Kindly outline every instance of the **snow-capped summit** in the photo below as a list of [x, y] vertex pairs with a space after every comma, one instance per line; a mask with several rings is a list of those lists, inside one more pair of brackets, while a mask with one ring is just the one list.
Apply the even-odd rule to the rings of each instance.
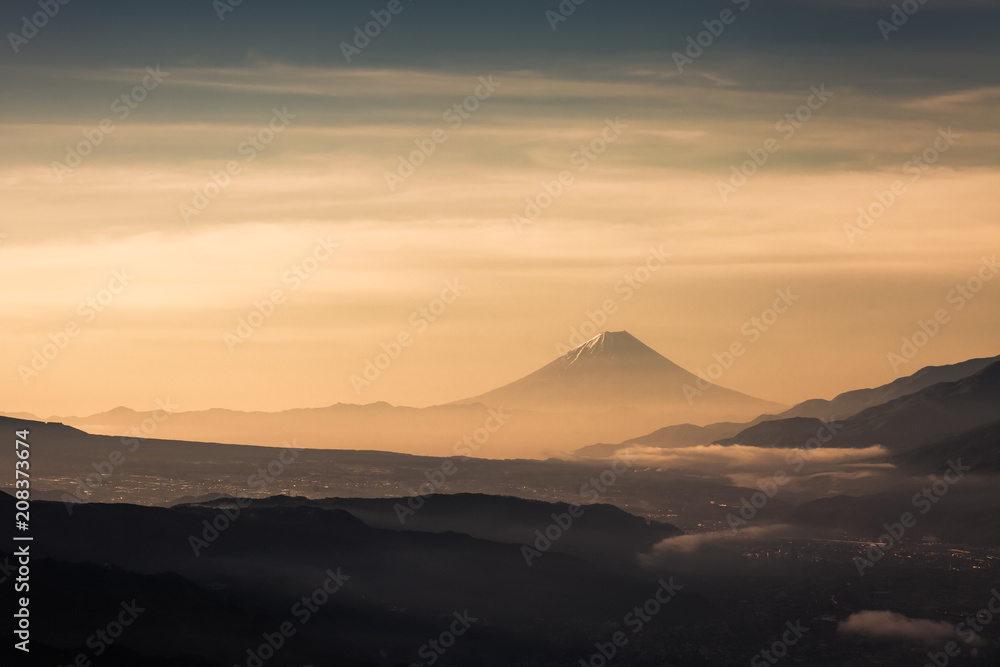
[[601, 364], [628, 365], [639, 363], [659, 364], [665, 361], [678, 370], [683, 370], [626, 331], [612, 332], [606, 331], [597, 335], [569, 351], [560, 358], [565, 366], [578, 366], [596, 362]]

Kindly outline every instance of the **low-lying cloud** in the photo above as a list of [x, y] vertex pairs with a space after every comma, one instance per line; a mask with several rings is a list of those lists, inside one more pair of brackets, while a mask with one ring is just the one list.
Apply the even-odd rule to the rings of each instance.
[[735, 533], [731, 531], [712, 533], [688, 534], [666, 539], [656, 544], [650, 557], [666, 554], [691, 553], [696, 551], [705, 545], [731, 543], [739, 540], [756, 539], [761, 539], [795, 530], [792, 526], [781, 524], [746, 528]]
[[883, 610], [879, 611], [867, 610], [853, 614], [838, 624], [838, 633], [859, 635], [874, 638], [916, 640], [929, 645], [935, 645], [955, 635], [955, 626], [947, 622], [924, 619], [914, 619], [898, 613]]
[[622, 450], [622, 454], [637, 463], [675, 468], [696, 468], [709, 467], [715, 471], [764, 468], [772, 471], [782, 469], [791, 474], [797, 452], [805, 459], [812, 473], [817, 472], [817, 467], [844, 466], [871, 460], [885, 460], [887, 453], [883, 447], [876, 446], [859, 449], [849, 448], [826, 448], [810, 450], [797, 450], [781, 448], [767, 448], [738, 445], [727, 446], [719, 445], [701, 445], [697, 446], [665, 449], [657, 447], [632, 447]]

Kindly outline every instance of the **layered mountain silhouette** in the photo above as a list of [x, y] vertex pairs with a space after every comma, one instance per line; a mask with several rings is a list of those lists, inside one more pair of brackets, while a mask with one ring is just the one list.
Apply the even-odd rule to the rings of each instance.
[[[828, 421], [848, 422], [836, 442], [856, 447], [887, 443], [895, 448], [918, 447], [952, 435], [960, 434], [990, 421], [990, 415], [1000, 416], [1000, 411], [989, 406], [994, 396], [989, 379], [1000, 361], [1000, 357], [974, 359], [950, 365], [925, 367], [915, 373], [879, 387], [845, 392], [832, 399], [810, 399], [777, 414], [763, 414], [748, 422], [723, 422], [706, 425], [680, 424], [666, 426], [650, 433], [615, 444], [590, 445], [577, 451], [582, 456], [603, 457], [628, 446], [673, 447], [714, 444], [740, 444], [769, 447], [800, 446]], [[967, 379], [968, 383], [951, 390], [937, 389], [924, 393], [934, 387]], [[969, 379], [992, 368], [979, 380]], [[892, 406], [887, 405], [905, 397], [913, 397]]]
[[[881, 445], [893, 453], [912, 451], [940, 440], [996, 422], [1000, 408], [1000, 362], [995, 362], [972, 376], [953, 382], [939, 383], [913, 393], [864, 410], [840, 423], [837, 432], [827, 446], [834, 447], [865, 447]], [[738, 444], [760, 447], [800, 446], [825, 424], [819, 419], [797, 417], [759, 423], [717, 443], [725, 445]]]
[[960, 459], [978, 473], [1000, 474], [1000, 419], [990, 423], [922, 445], [893, 457], [893, 462], [903, 469], [923, 472], [931, 470], [949, 460]]
[[[141, 609], [135, 623], [116, 644], [106, 664], [145, 664], [141, 653], [169, 659], [155, 665], [246, 665], [248, 654], [287, 621], [294, 630], [268, 665], [392, 665], [422, 662], [419, 648], [467, 611], [472, 625], [448, 653], [448, 664], [486, 664], [475, 656], [499, 657], [499, 664], [570, 664], [575, 655], [587, 655], [605, 626], [608, 607], [626, 609], [657, 591], [659, 575], [638, 569], [612, 567], [572, 554], [567, 542], [526, 564], [521, 543], [477, 538], [454, 531], [429, 532], [373, 527], [342, 509], [317, 507], [287, 498], [224, 512], [220, 507], [184, 506], [168, 509], [122, 504], [87, 504], [68, 514], [60, 503], [34, 501], [33, 585], [33, 619], [39, 627], [31, 649], [59, 664], [71, 664], [99, 623], [116, 618], [122, 603]], [[515, 507], [503, 499], [482, 496], [474, 499], [486, 522], [507, 520], [542, 531], [566, 505], [522, 502]], [[712, 621], [711, 610], [700, 596], [683, 591], [657, 617], [657, 632], [683, 634], [683, 623]], [[613, 549], [635, 560], [634, 539], [651, 546], [665, 533], [637, 519], [616, 528], [620, 537], [636, 534]], [[594, 518], [600, 526], [600, 510], [579, 519], [582, 535]], [[14, 498], [0, 493], [0, 509], [13, 513]], [[448, 517], [431, 508], [446, 526]], [[74, 602], [91, 611], [80, 615]]]
[[777, 415], [776, 418], [806, 417], [829, 418], [833, 416], [840, 419], [850, 417], [864, 410], [916, 392], [939, 383], [954, 382], [975, 374], [1000, 360], [1000, 356], [994, 357], [973, 359], [950, 365], [924, 367], [912, 375], [899, 378], [885, 385], [875, 388], [854, 390], [840, 394], [831, 400], [816, 399], [804, 401]]
[[664, 413], [701, 413], [755, 415], [781, 407], [777, 404], [714, 385], [701, 392], [706, 383], [646, 345], [626, 331], [599, 334], [528, 376], [486, 393], [456, 402], [456, 404], [481, 404], [515, 409], [551, 411], [606, 410], [621, 408], [641, 409]]
[[704, 382], [639, 341], [626, 331], [602, 333], [523, 379], [484, 394], [445, 405], [416, 408], [377, 403], [365, 405], [346, 404], [272, 412], [244, 412], [220, 409], [171, 413], [168, 418], [154, 412], [139, 412], [123, 407], [87, 417], [52, 417], [57, 421], [98, 434], [121, 435], [144, 423], [157, 425], [152, 437], [178, 440], [276, 446], [293, 441], [303, 448], [364, 449], [435, 455], [450, 455], [455, 444], [489, 427], [488, 447], [476, 454], [499, 458], [527, 457], [542, 458], [572, 450], [595, 439], [614, 441], [636, 436], [667, 423], [749, 419], [765, 412], [779, 411], [783, 406]]
[[[259, 471], [273, 466], [284, 448], [94, 435], [64, 426], [0, 417], [0, 427], [9, 432], [31, 430], [32, 499], [76, 503], [124, 502], [165, 507], [201, 503], [236, 496], [296, 496], [290, 503], [302, 502], [301, 497], [397, 498], [417, 493], [436, 493], [415, 516], [408, 516], [405, 525], [430, 531], [455, 530], [497, 540], [500, 535], [476, 531], [474, 507], [492, 516], [507, 530], [526, 523], [508, 519], [508, 515], [538, 518], [540, 500], [590, 503], [593, 495], [582, 496], [581, 486], [606, 474], [609, 463], [568, 460], [507, 459], [420, 456], [392, 452], [337, 449], [304, 449], [275, 478], [262, 478]], [[600, 502], [664, 521], [682, 520], [684, 529], [691, 529], [715, 514], [710, 501], [733, 502], [750, 492], [715, 474], [695, 475], [665, 470], [630, 470], [616, 476], [617, 481], [600, 498]], [[604, 505], [592, 505], [587, 521], [578, 525], [580, 539], [590, 532], [584, 527], [605, 516], [605, 527], [591, 531], [600, 538], [590, 541], [595, 551], [603, 550], [602, 541], [613, 543], [624, 539], [614, 526], [625, 529], [628, 521], [645, 521], [617, 514]], [[379, 526], [400, 527], [393, 501], [375, 500], [363, 516]], [[506, 497], [487, 512], [472, 494]], [[16, 457], [13, 447], [0, 451], [0, 464], [13, 469]], [[438, 516], [463, 513], [468, 517], [460, 522], [442, 523]], [[683, 513], [674, 510], [650, 511], [654, 507], [684, 509]], [[579, 537], [565, 536], [565, 544], [572, 545]], [[441, 494], [458, 494], [454, 503]]]
[[[797, 447], [830, 425], [822, 411], [834, 404], [857, 412], [837, 419], [832, 447], [884, 446], [895, 466], [852, 464], [846, 473], [814, 463], [749, 519], [762, 537], [741, 537], [738, 545], [719, 541], [719, 529], [758, 491], [746, 482], [772, 474], [778, 452], [753, 452], [762, 459], [718, 467], [652, 463], [639, 457], [621, 469], [605, 461], [489, 460], [450, 453], [446, 458], [347, 449], [302, 451], [285, 468], [272, 469], [282, 452], [276, 448], [91, 435], [66, 425], [0, 417], [0, 428], [32, 431], [33, 596], [36, 658], [50, 664], [73, 664], [90, 635], [126, 603], [143, 608], [143, 617], [100, 658], [103, 665], [206, 666], [256, 664], [249, 653], [287, 620], [296, 628], [268, 666], [421, 664], [421, 648], [465, 611], [478, 620], [447, 655], [446, 663], [531, 665], [576, 664], [607, 643], [615, 623], [675, 576], [685, 588], [624, 646], [621, 664], [739, 664], [789, 618], [843, 618], [848, 613], [835, 600], [849, 599], [853, 608], [876, 608], [885, 589], [919, 592], [914, 604], [928, 606], [941, 598], [936, 551], [949, 569], [948, 595], [960, 570], [980, 577], [973, 551], [1000, 545], [1000, 505], [993, 475], [1000, 471], [1000, 363], [973, 362], [923, 371], [883, 387], [846, 394], [808, 409], [701, 427], [682, 423], [653, 436], [773, 448]], [[574, 400], [631, 414], [660, 414], [638, 400], [686, 378], [686, 372], [630, 337], [607, 333], [529, 377], [527, 394], [577, 386]], [[464, 427], [475, 428], [487, 417], [567, 428], [589, 414], [536, 406], [507, 410], [477, 402], [421, 410], [388, 406], [332, 406], [312, 425], [320, 436], [335, 423], [330, 414], [362, 414], [357, 433], [389, 414], [407, 417], [391, 425], [405, 439], [405, 428], [442, 415], [461, 415]], [[872, 571], [873, 586], [858, 587], [851, 557], [884, 530], [886, 519], [911, 511], [930, 474], [940, 475], [958, 458], [970, 470], [935, 509], [907, 534], [905, 545]], [[346, 575], [343, 586], [302, 624], [293, 609], [334, 573]], [[311, 411], [229, 414], [233, 425], [245, 416], [245, 428], [286, 426]], [[805, 662], [824, 665], [837, 626], [815, 622], [815, 638], [827, 633]], [[154, 436], [173, 425], [209, 424], [212, 412], [161, 415]], [[155, 415], [119, 409], [91, 419], [134, 426]], [[101, 480], [78, 504], [62, 491], [78, 491], [84, 477]], [[704, 660], [716, 644], [734, 649], [714, 660]], [[657, 377], [636, 394], [623, 377], [641, 384], [648, 375]], [[14, 498], [0, 492], [0, 509], [12, 513]], [[0, 568], [11, 568], [15, 556], [0, 549]], [[12, 469], [15, 454], [10, 448], [0, 458]], [[268, 469], [275, 476], [262, 488], [257, 482]], [[579, 504], [583, 511], [570, 525], [566, 518]], [[755, 595], [775, 604], [749, 606]], [[526, 544], [540, 555], [526, 563]], [[620, 384], [602, 386], [602, 375]]]
[[[315, 499], [281, 496], [255, 501], [254, 507], [310, 507], [345, 510], [374, 528], [439, 533], [454, 531], [480, 539], [529, 545], [536, 539], [535, 530], [552, 522], [551, 513], [567, 514], [570, 508], [566, 504], [474, 493], [428, 495], [415, 503], [412, 498], [335, 498]], [[586, 505], [572, 527], [550, 548], [554, 552], [571, 554], [596, 562], [634, 567], [636, 554], [648, 551], [656, 542], [683, 534], [675, 526], [662, 522], [645, 520], [614, 506], [599, 503]], [[209, 507], [224, 506], [232, 503], [231, 499], [219, 498], [201, 504]]]

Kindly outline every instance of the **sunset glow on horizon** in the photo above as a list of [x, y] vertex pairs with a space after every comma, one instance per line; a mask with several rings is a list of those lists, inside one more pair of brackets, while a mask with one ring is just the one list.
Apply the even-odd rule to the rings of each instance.
[[[655, 7], [641, 31], [607, 3], [586, 3], [553, 30], [539, 7], [404, 3], [402, 12], [347, 63], [342, 48], [376, 5], [350, 2], [320, 9], [326, 20], [303, 22], [275, 7], [244, 3], [220, 21], [210, 3], [180, 3], [160, 19], [189, 27], [183, 40], [142, 39], [139, 11], [124, 3], [105, 18], [72, 3], [15, 54], [8, 48], [0, 67], [6, 95], [0, 107], [1, 279], [3, 412], [82, 416], [122, 405], [145, 411], [167, 396], [183, 409], [272, 410], [381, 401], [422, 408], [482, 393], [535, 371], [588, 332], [625, 330], [690, 372], [706, 373], [738, 342], [746, 348], [716, 379], [720, 385], [786, 405], [892, 380], [929, 366], [1000, 354], [998, 111], [999, 89], [989, 63], [973, 54], [997, 50], [979, 1], [927, 6], [886, 41], [875, 26], [886, 8], [829, 0], [802, 14], [801, 3], [781, 2], [782, 11], [730, 3], [736, 20], [680, 72], [673, 56], [719, 12], [694, 3], [669, 20]], [[795, 295], [794, 303], [769, 324], [756, 325], [783, 289]], [[775, 22], [801, 20], [795, 35], [774, 42]], [[855, 38], [827, 29], [829, 25], [861, 25]], [[433, 52], [444, 39], [455, 40], [452, 59]], [[357, 383], [381, 353], [392, 361]], [[3, 25], [17, 26], [21, 17], [5, 10]], [[517, 15], [519, 34], [500, 29]], [[524, 32], [523, 16], [534, 16], [534, 31]]]

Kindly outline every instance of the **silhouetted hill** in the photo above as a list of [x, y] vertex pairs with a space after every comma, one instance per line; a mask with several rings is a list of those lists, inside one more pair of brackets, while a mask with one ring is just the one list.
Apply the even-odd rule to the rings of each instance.
[[734, 435], [752, 423], [721, 422], [704, 426], [684, 423], [665, 427], [646, 435], [630, 439], [617, 444], [599, 444], [591, 445], [575, 450], [577, 455], [587, 458], [593, 457], [602, 458], [613, 456], [615, 451], [627, 447], [638, 446], [668, 447], [701, 445], [710, 444], [717, 440]]
[[945, 466], [949, 460], [961, 459], [963, 463], [971, 466], [976, 473], [991, 474], [1000, 473], [1000, 421], [995, 421], [984, 426], [977, 427], [958, 435], [945, 438], [903, 453], [893, 458], [893, 462], [904, 469], [925, 472], [930, 472]]
[[[876, 388], [855, 390], [843, 393], [831, 400], [811, 399], [798, 404], [787, 411], [776, 414], [762, 414], [745, 423], [723, 422], [701, 426], [686, 424], [666, 426], [650, 433], [615, 444], [598, 444], [581, 448], [576, 451], [579, 456], [600, 458], [612, 456], [616, 450], [631, 446], [673, 447], [721, 443], [731, 444], [738, 434], [748, 439], [744, 444], [757, 443], [757, 446], [771, 446], [763, 435], [776, 436], [778, 427], [750, 430], [759, 424], [797, 418], [807, 418], [844, 421], [862, 411], [918, 392], [936, 384], [958, 381], [976, 374], [997, 362], [1000, 357], [970, 360], [950, 365], [925, 367], [913, 374]], [[796, 429], [807, 422], [789, 422], [789, 440], [795, 440]]]
[[[905, 538], [912, 543], [925, 538], [955, 546], [963, 545], [997, 547], [1000, 543], [1000, 523], [996, 518], [1000, 512], [1000, 495], [995, 492], [996, 486], [995, 477], [977, 476], [978, 470], [973, 469], [934, 503], [920, 493], [930, 485], [927, 479], [913, 481], [909, 486], [890, 491], [861, 496], [840, 495], [806, 502], [781, 515], [778, 520], [812, 529], [819, 527], [844, 531], [851, 535], [874, 540], [886, 532], [885, 523], [897, 522], [906, 511], [915, 517], [916, 523], [906, 531]], [[933, 472], [940, 476], [949, 469], [946, 464], [935, 468]]]
[[[311, 664], [328, 664], [324, 656], [332, 656], [332, 665], [343, 656], [361, 663], [383, 663], [373, 648], [385, 650], [389, 664], [415, 662], [420, 645], [445, 630], [457, 612], [467, 611], [478, 620], [448, 654], [448, 663], [507, 664], [570, 663], [575, 655], [589, 655], [592, 637], [600, 637], [609, 609], [627, 609], [657, 590], [657, 576], [638, 570], [609, 569], [563, 553], [547, 551], [527, 565], [520, 545], [479, 539], [453, 532], [434, 533], [373, 528], [344, 510], [304, 506], [250, 506], [226, 522], [223, 508], [187, 506], [168, 509], [121, 505], [90, 504], [77, 506], [70, 515], [60, 503], [33, 503], [33, 558], [100, 564], [109, 574], [99, 582], [111, 600], [120, 593], [130, 600], [141, 593], [164, 603], [166, 612], [188, 619], [168, 602], [171, 589], [198, 607], [198, 625], [170, 649], [180, 653], [217, 633], [220, 641], [209, 654], [230, 665], [244, 663], [247, 649], [260, 643], [258, 631], [273, 630], [284, 620], [295, 621], [292, 610], [327, 580], [331, 570], [349, 577], [307, 624], [296, 624], [298, 640], [312, 647]], [[708, 607], [696, 596], [683, 592], [656, 617], [662, 628], [710, 617]], [[68, 585], [70, 599], [86, 595], [92, 581]], [[163, 634], [147, 636], [137, 632], [134, 641], [147, 647], [163, 640]], [[267, 664], [304, 665], [296, 651]], [[12, 497], [3, 495], [0, 510], [11, 510]], [[165, 634], [172, 626], [163, 620], [157, 630]], [[214, 521], [220, 527], [217, 534], [205, 531]], [[205, 539], [194, 553], [193, 538]], [[67, 632], [83, 630], [78, 621]], [[155, 582], [154, 591], [142, 582]], [[102, 621], [88, 616], [88, 624]]]
[[[503, 460], [457, 456], [447, 458], [361, 450], [303, 449], [271, 479], [262, 478], [259, 471], [274, 466], [277, 459], [288, 452], [280, 448], [90, 435], [70, 429], [57, 431], [37, 422], [18, 421], [16, 427], [31, 429], [32, 453], [33, 499], [75, 502], [124, 502], [165, 506], [239, 496], [260, 498], [281, 494], [314, 498], [335, 497], [399, 497], [427, 491], [427, 480], [448, 466], [453, 471], [436, 490], [443, 494], [470, 493], [588, 503], [594, 498], [581, 496], [582, 485], [606, 472], [608, 463], [525, 459]], [[682, 528], [692, 529], [718, 511], [708, 501], [734, 502], [747, 492], [713, 470], [699, 473], [629, 465], [599, 500], [655, 519], [684, 522]], [[0, 465], [13, 469], [15, 456], [13, 448], [0, 449]]]
[[[285, 496], [269, 498], [254, 502], [256, 507], [314, 507], [345, 510], [372, 526], [392, 530], [409, 530], [438, 533], [457, 532], [481, 539], [519, 544], [530, 544], [536, 540], [535, 530], [553, 523], [552, 514], [565, 515], [570, 511], [570, 505], [509, 497], [463, 493], [430, 495], [418, 500], [412, 498], [352, 499], [331, 498], [321, 499], [292, 498]], [[586, 504], [576, 510], [582, 516], [573, 519], [573, 527], [552, 545], [552, 551], [625, 566], [635, 566], [636, 554], [647, 551], [659, 541], [683, 533], [670, 524], [642, 519], [611, 505], [601, 504]], [[223, 505], [230, 501], [221, 499], [203, 503], [206, 507]]]
[[915, 373], [876, 388], [853, 390], [840, 394], [831, 400], [815, 399], [802, 402], [788, 410], [775, 416], [777, 418], [808, 417], [843, 420], [864, 410], [919, 391], [939, 383], [954, 382], [973, 375], [1000, 361], [999, 357], [973, 359], [950, 365], [924, 367]]
[[[996, 362], [975, 374], [962, 380], [937, 384], [914, 393], [865, 410], [844, 421], [827, 447], [864, 447], [881, 445], [895, 453], [912, 450], [944, 438], [971, 430], [995, 420], [1000, 399], [1000, 362]], [[745, 430], [719, 444], [740, 444], [759, 447], [796, 446], [790, 443], [803, 444], [811, 426], [819, 426], [818, 419], [808, 423], [799, 417], [765, 422]]]
[[[121, 667], [152, 665], [156, 667], [228, 667], [245, 662], [247, 648], [259, 646], [261, 635], [274, 631], [285, 619], [254, 612], [227, 600], [227, 596], [195, 584], [173, 573], [139, 574], [112, 565], [37, 558], [32, 560], [31, 605], [33, 624], [31, 647], [32, 664], [72, 665], [81, 653], [93, 664]], [[280, 664], [305, 665], [317, 654], [317, 646], [298, 637], [292, 637], [282, 648]], [[109, 645], [95, 639], [95, 631], [118, 619], [123, 610], [131, 624]], [[329, 651], [323, 664], [359, 665]], [[0, 552], [0, 560], [8, 556]]]
[[0, 416], [0, 426], [4, 431], [13, 433], [14, 431], [23, 429], [26, 426], [38, 434], [44, 434], [48, 437], [62, 439], [66, 437], [87, 436], [87, 433], [79, 429], [57, 422], [34, 421], [18, 417], [4, 416]]
[[802, 447], [806, 442], [820, 434], [828, 434], [830, 429], [826, 422], [815, 418], [797, 417], [771, 421], [765, 421], [740, 431], [735, 437], [718, 440], [715, 444], [728, 446], [738, 444], [763, 447], [788, 448]]

